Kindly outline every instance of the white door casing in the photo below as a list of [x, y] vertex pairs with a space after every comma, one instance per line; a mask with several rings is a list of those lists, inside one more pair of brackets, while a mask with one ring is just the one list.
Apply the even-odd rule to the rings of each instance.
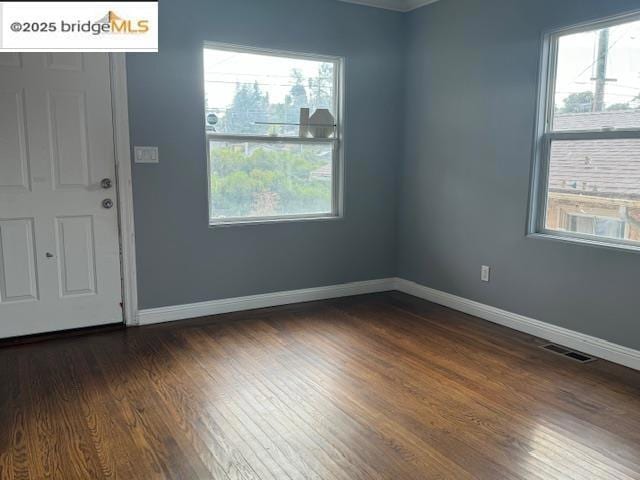
[[[109, 55], [95, 53], [0, 53], [0, 338], [121, 322], [123, 317], [119, 245], [113, 121]], [[101, 179], [110, 179], [112, 186], [108, 189], [101, 188]], [[102, 203], [106, 198], [114, 202], [111, 209], [104, 208]]]

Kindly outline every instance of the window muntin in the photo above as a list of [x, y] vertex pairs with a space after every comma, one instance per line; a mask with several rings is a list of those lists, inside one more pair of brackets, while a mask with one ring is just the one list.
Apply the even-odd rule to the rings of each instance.
[[539, 185], [535, 206], [534, 231], [562, 236], [596, 240], [607, 243], [640, 246], [640, 16], [636, 15], [551, 34], [545, 40], [546, 64], [544, 98], [540, 103], [546, 107], [540, 111], [538, 147]]
[[[213, 45], [207, 44], [204, 49], [205, 115], [209, 168], [210, 224], [221, 224], [339, 217], [341, 208], [340, 176], [341, 168], [341, 60], [337, 58]], [[319, 109], [328, 111], [333, 121], [324, 120], [314, 128], [313, 114]], [[310, 128], [301, 127], [301, 109], [309, 109]]]

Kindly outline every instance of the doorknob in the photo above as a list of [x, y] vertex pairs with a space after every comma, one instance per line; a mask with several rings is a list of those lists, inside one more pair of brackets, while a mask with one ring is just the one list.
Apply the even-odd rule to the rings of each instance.
[[113, 206], [113, 201], [110, 199], [104, 199], [102, 202], [102, 204], [103, 208], [107, 209], [111, 209]]
[[112, 182], [110, 178], [105, 178], [101, 180], [100, 184], [103, 189], [110, 189], [112, 186]]
[[47, 251], [45, 255], [47, 259], [48, 258], [52, 258], [55, 256], [52, 253], [48, 252]]

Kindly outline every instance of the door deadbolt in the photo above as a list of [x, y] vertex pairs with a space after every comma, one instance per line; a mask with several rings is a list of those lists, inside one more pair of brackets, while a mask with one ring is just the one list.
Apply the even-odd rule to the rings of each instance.
[[110, 199], [104, 199], [102, 202], [102, 204], [103, 208], [107, 209], [111, 209], [113, 206], [113, 201]]
[[110, 178], [105, 178], [101, 180], [100, 184], [103, 189], [110, 189], [112, 186], [112, 182]]

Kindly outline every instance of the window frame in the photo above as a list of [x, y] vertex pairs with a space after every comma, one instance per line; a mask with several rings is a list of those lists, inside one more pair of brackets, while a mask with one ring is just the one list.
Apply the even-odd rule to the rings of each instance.
[[551, 148], [554, 141], [614, 140], [619, 139], [640, 139], [640, 128], [630, 129], [570, 130], [554, 131], [552, 127], [555, 108], [555, 90], [558, 64], [559, 40], [563, 36], [601, 29], [640, 20], [640, 9], [629, 12], [568, 27], [551, 30], [543, 33], [538, 85], [536, 120], [535, 126], [529, 212], [527, 224], [527, 236], [534, 238], [543, 238], [581, 244], [636, 251], [640, 251], [640, 242], [550, 229], [546, 228], [548, 197], [548, 188]]
[[[206, 41], [202, 45], [202, 54], [207, 49], [223, 50], [233, 52], [332, 63], [334, 67], [334, 112], [336, 127], [334, 137], [326, 139], [289, 136], [250, 135], [207, 132], [204, 127], [207, 164], [208, 220], [209, 227], [221, 227], [315, 221], [339, 220], [344, 217], [344, 123], [345, 57], [303, 52], [298, 52]], [[331, 212], [316, 214], [303, 214], [248, 217], [232, 217], [215, 219], [212, 215], [211, 169], [210, 140], [262, 143], [275, 143], [332, 145], [332, 185]], [[203, 58], [202, 79], [203, 91], [202, 100], [206, 99], [206, 91]], [[202, 126], [206, 125], [206, 105], [204, 106]]]

